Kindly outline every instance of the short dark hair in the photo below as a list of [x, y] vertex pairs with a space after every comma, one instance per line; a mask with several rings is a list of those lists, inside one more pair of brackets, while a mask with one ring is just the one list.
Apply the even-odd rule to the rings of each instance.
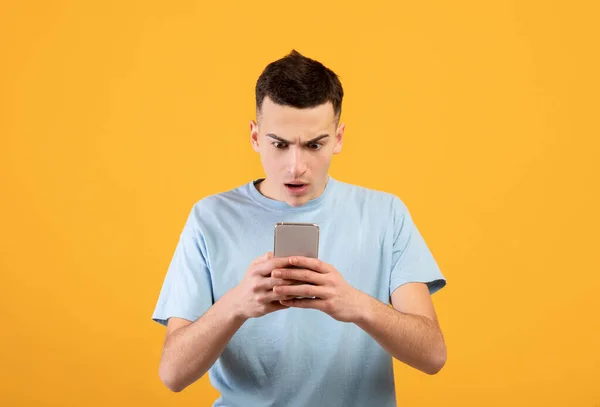
[[264, 98], [267, 96], [276, 104], [302, 108], [314, 107], [327, 102], [332, 102], [334, 113], [338, 120], [341, 113], [343, 90], [340, 80], [336, 74], [319, 62], [304, 56], [293, 49], [288, 55], [267, 65], [257, 81], [255, 89], [257, 114], [260, 112]]

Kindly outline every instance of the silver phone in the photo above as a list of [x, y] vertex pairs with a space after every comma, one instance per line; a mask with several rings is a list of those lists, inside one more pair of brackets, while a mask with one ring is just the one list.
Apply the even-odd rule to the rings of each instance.
[[[314, 258], [318, 258], [319, 238], [319, 226], [312, 223], [302, 223], [280, 222], [275, 225], [274, 238], [274, 257], [279, 257], [300, 256]], [[302, 299], [306, 298], [313, 299], [316, 297], [294, 297], [298, 299]], [[298, 268], [300, 267], [291, 265], [286, 268]], [[304, 283], [298, 282], [298, 284], [306, 284]]]
[[305, 257], [318, 258], [319, 238], [319, 226], [312, 223], [302, 223], [280, 222], [275, 225], [274, 238], [274, 257], [302, 256]]

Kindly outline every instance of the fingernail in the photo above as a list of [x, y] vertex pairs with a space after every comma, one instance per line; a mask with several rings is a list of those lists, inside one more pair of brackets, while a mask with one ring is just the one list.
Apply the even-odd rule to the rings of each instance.
[[290, 262], [291, 264], [295, 264], [297, 263], [297, 259], [295, 257], [291, 257], [293, 258], [290, 258]]

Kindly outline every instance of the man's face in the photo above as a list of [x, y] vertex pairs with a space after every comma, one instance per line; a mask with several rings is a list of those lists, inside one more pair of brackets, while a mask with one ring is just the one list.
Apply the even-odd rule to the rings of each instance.
[[254, 150], [259, 152], [266, 177], [259, 187], [262, 194], [270, 198], [286, 202], [292, 206], [300, 206], [322, 194], [327, 181], [329, 167], [333, 155], [341, 152], [344, 128], [344, 124], [338, 126], [334, 113], [333, 106], [330, 102], [313, 108], [300, 109], [276, 104], [269, 98], [265, 97], [258, 122], [250, 121], [251, 139]]

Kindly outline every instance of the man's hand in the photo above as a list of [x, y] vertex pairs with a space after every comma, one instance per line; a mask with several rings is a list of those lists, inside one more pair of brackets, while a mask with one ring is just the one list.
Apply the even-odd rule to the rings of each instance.
[[446, 350], [444, 340], [436, 318], [427, 285], [423, 283], [406, 283], [394, 292], [394, 305], [401, 310], [390, 307], [386, 304], [352, 287], [333, 266], [316, 259], [295, 256], [290, 258], [290, 264], [300, 267], [300, 269], [274, 269], [272, 275], [277, 278], [302, 281], [301, 285], [274, 286], [273, 291], [279, 295], [285, 295], [317, 298], [313, 299], [302, 299], [280, 300], [281, 304], [290, 307], [318, 309], [343, 322], [353, 322], [372, 337], [395, 358], [428, 374], [436, 374], [446, 362]]
[[286, 267], [291, 264], [288, 258], [273, 258], [273, 253], [269, 252], [253, 260], [248, 269], [244, 277], [240, 283], [228, 293], [235, 303], [236, 314], [238, 314], [244, 319], [260, 317], [275, 311], [288, 308], [288, 307], [280, 303], [280, 300], [286, 300], [294, 297], [273, 292], [273, 287], [281, 285], [293, 284], [296, 282], [277, 278], [271, 276], [273, 269]]
[[291, 265], [299, 267], [298, 269], [284, 269], [278, 268], [273, 270], [272, 277], [287, 280], [285, 281], [295, 280], [303, 282], [308, 284], [278, 286], [274, 286], [273, 291], [276, 295], [295, 297], [317, 297], [313, 299], [298, 299], [280, 300], [281, 304], [287, 307], [308, 308], [321, 310], [337, 320], [344, 322], [355, 322], [360, 318], [361, 312], [369, 303], [368, 295], [356, 289], [347, 283], [339, 271], [331, 265], [317, 259], [298, 256], [294, 256], [289, 259]]

